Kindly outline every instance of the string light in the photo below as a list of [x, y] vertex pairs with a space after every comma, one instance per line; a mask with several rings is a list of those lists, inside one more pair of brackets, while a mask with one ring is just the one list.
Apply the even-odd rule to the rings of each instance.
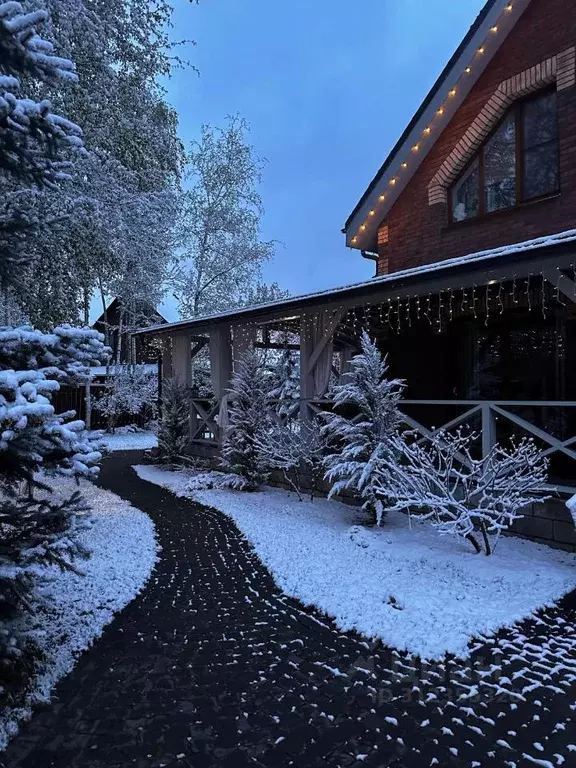
[[431, 295], [429, 292], [427, 297], [426, 304], [426, 308], [424, 312], [424, 314], [430, 325], [432, 325], [432, 321], [430, 317], [431, 303]]
[[546, 294], [545, 281], [542, 275], [541, 288], [541, 306], [543, 319], [547, 318]]
[[528, 311], [532, 311], [532, 305], [530, 291], [530, 285], [531, 281], [532, 273], [530, 273], [527, 279], [527, 283], [526, 292]]
[[472, 288], [472, 305], [473, 315], [475, 319], [477, 318], [477, 314], [476, 303], [477, 299], [476, 294], [476, 284], [474, 284]]
[[454, 299], [452, 287], [451, 289], [450, 287], [449, 302], [449, 320], [452, 321], [453, 317], [453, 297]]
[[411, 305], [410, 296], [406, 296], [406, 318], [408, 322], [408, 326], [411, 328], [412, 327], [411, 314]]
[[466, 292], [464, 286], [462, 286], [461, 290], [462, 294], [461, 307], [461, 312], [464, 313], [467, 311], [468, 303]]
[[417, 295], [415, 296], [416, 300], [416, 309], [417, 319], [420, 320], [421, 318], [421, 310], [420, 297], [421, 296]]
[[499, 308], [499, 314], [503, 314], [504, 310], [503, 293], [503, 285], [501, 280], [499, 283], [499, 288], [497, 297]]
[[566, 303], [560, 298], [561, 294], [560, 283], [561, 279], [563, 276], [559, 267], [557, 267], [557, 277], [556, 298], [557, 302], [562, 306], [566, 306]]
[[[511, 1], [505, 7], [496, 23], [490, 29], [490, 35], [494, 35], [498, 33], [500, 28], [499, 23], [505, 13], [511, 12], [515, 6]], [[448, 92], [449, 98], [454, 98], [458, 92], [456, 83]], [[483, 55], [487, 49], [484, 43], [476, 49], [476, 54]], [[469, 65], [464, 68], [464, 73], [461, 77], [471, 74], [473, 66]], [[436, 115], [440, 117], [444, 115], [445, 111], [443, 106], [436, 111]], [[431, 135], [432, 127], [428, 126], [423, 131], [424, 135]], [[389, 182], [390, 186], [395, 186], [397, 179], [393, 177]], [[420, 148], [416, 143], [412, 148], [412, 152], [418, 152]], [[378, 201], [384, 202], [386, 196], [381, 194]], [[400, 168], [405, 169], [409, 166], [403, 161]], [[358, 243], [355, 237], [352, 241], [353, 244]], [[360, 229], [364, 231], [365, 227]], [[370, 215], [373, 215], [371, 211]]]
[[517, 278], [515, 273], [513, 277], [512, 290], [512, 303], [516, 306], [519, 302], [517, 296]]
[[442, 299], [442, 293], [440, 290], [439, 294], [438, 311], [438, 332], [441, 333], [442, 331], [442, 312], [443, 308]]
[[390, 329], [392, 329], [391, 317], [392, 307], [392, 303], [390, 299], [388, 299], [386, 321]]
[[490, 282], [486, 285], [485, 306], [486, 312], [484, 325], [486, 326], [488, 325], [490, 308], [490, 303], [491, 299], [490, 294]]
[[401, 329], [401, 305], [400, 298], [398, 295], [397, 300], [397, 327], [396, 329], [399, 333]]

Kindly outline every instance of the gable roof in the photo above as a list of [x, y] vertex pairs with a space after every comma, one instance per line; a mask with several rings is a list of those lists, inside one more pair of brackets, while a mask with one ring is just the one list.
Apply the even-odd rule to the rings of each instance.
[[[116, 296], [107, 306], [105, 312], [102, 313], [93, 324], [93, 327], [106, 322], [106, 316], [108, 312], [113, 312], [121, 307], [121, 300]], [[150, 305], [146, 309], [150, 316], [151, 317], [158, 318], [161, 323], [167, 323], [168, 321], [161, 315], [159, 311]]]
[[377, 251], [377, 228], [400, 195], [444, 129], [449, 123], [529, 4], [531, 0], [488, 0], [472, 26], [424, 100], [420, 107], [348, 218], [343, 230], [346, 236], [346, 246], [362, 250]]

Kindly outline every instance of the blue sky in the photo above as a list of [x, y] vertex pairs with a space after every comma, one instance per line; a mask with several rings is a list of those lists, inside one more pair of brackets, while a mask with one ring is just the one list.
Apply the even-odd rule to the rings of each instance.
[[[180, 133], [186, 144], [197, 137], [201, 123], [222, 124], [227, 115], [239, 113], [251, 124], [251, 143], [267, 161], [260, 192], [266, 209], [262, 238], [280, 241], [274, 262], [267, 267], [265, 277], [296, 294], [369, 278], [373, 273], [373, 264], [362, 259], [359, 252], [346, 249], [340, 228], [478, 13], [485, 0], [291, 0], [201, 0], [199, 6], [176, 0], [174, 37], [196, 40], [189, 57], [200, 72], [178, 71], [168, 84], [168, 98], [180, 113]], [[177, 319], [174, 305], [169, 301], [165, 309], [169, 320]]]

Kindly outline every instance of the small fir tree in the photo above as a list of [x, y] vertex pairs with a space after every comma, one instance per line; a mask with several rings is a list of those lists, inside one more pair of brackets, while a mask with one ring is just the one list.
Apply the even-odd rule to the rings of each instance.
[[377, 524], [381, 524], [385, 510], [385, 502], [389, 492], [382, 484], [374, 485], [375, 472], [379, 457], [389, 450], [389, 439], [401, 421], [398, 405], [402, 397], [404, 383], [397, 379], [390, 380], [386, 377], [388, 366], [377, 346], [364, 330], [361, 339], [361, 353], [352, 359], [352, 371], [346, 375], [346, 380], [334, 388], [335, 409], [346, 409], [347, 415], [336, 413], [326, 414], [324, 432], [332, 447], [325, 461], [325, 478], [331, 485], [330, 498], [348, 488], [358, 492], [364, 501], [363, 508], [373, 516]]
[[163, 380], [161, 418], [159, 424], [157, 462], [167, 464], [175, 464], [190, 463], [190, 458], [187, 453], [190, 437], [190, 413], [191, 405], [189, 388], [177, 378]]
[[270, 424], [270, 401], [268, 376], [256, 350], [250, 350], [240, 360], [232, 379], [229, 395], [229, 425], [225, 435], [222, 450], [222, 467], [229, 473], [240, 476], [244, 481], [245, 490], [254, 490], [267, 479], [268, 474], [266, 462], [258, 446], [259, 440]]
[[108, 429], [113, 431], [121, 415], [128, 415], [137, 417], [145, 413], [148, 421], [156, 417], [157, 411], [158, 387], [158, 378], [156, 373], [145, 365], [119, 365], [111, 369], [107, 378], [104, 393], [94, 404], [94, 409], [106, 416], [108, 420]]

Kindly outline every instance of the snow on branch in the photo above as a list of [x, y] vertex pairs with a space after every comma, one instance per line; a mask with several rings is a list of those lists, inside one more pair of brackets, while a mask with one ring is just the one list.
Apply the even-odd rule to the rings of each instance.
[[474, 459], [470, 448], [478, 436], [474, 433], [465, 434], [460, 430], [456, 435], [439, 430], [425, 446], [418, 440], [410, 441], [410, 435], [395, 433], [390, 439], [390, 450], [378, 456], [374, 464], [374, 486], [377, 494], [380, 487], [387, 495], [392, 487], [394, 494], [388, 509], [416, 514], [420, 520], [429, 520], [440, 534], [461, 537], [469, 541], [478, 552], [492, 553], [498, 538], [521, 514], [523, 509], [537, 498], [545, 498], [549, 462], [531, 439], [524, 439], [507, 449], [497, 444], [484, 459]]

